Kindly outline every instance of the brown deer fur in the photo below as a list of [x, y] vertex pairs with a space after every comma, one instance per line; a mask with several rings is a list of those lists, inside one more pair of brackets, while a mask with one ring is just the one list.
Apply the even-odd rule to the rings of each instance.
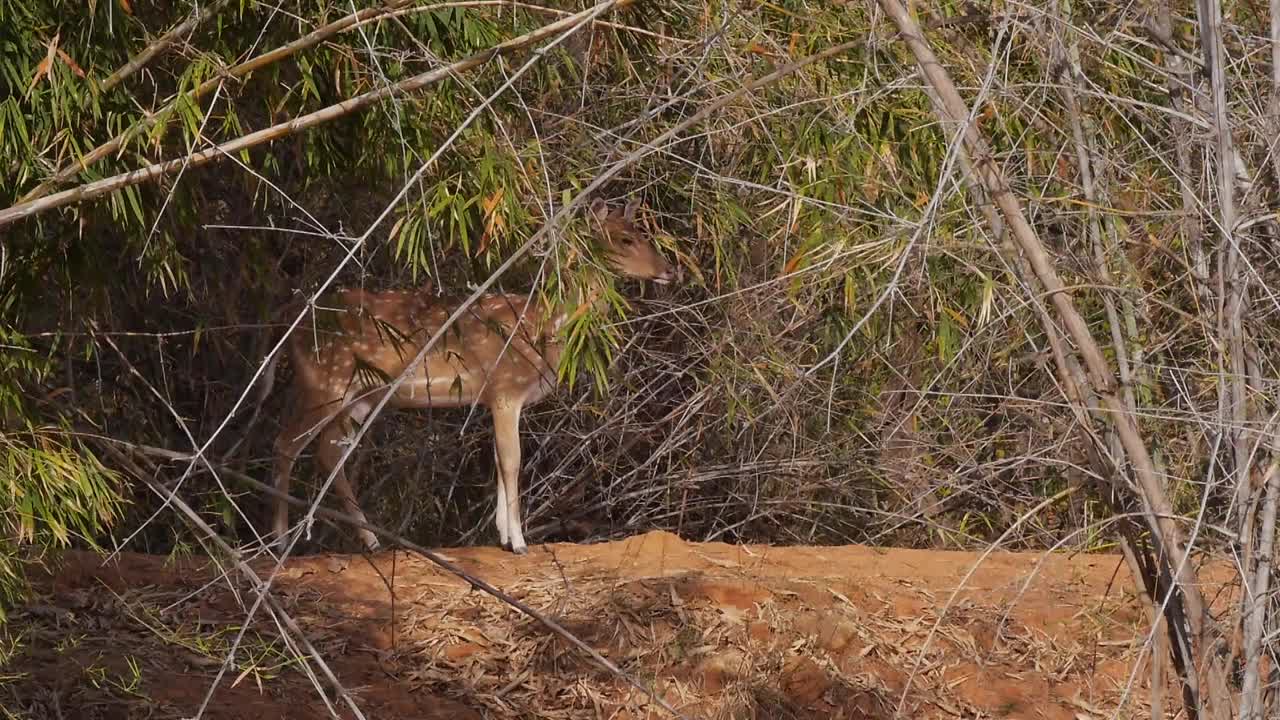
[[[497, 499], [495, 521], [501, 543], [519, 555], [527, 551], [521, 527], [519, 480], [520, 461], [519, 422], [522, 409], [553, 392], [562, 347], [556, 336], [561, 326], [583, 307], [549, 306], [525, 294], [490, 294], [482, 297], [447, 331], [387, 403], [396, 408], [463, 407], [477, 402], [489, 409], [494, 422]], [[286, 345], [294, 373], [291, 410], [275, 442], [275, 488], [287, 494], [292, 470], [300, 451], [313, 439], [318, 440], [314, 454], [324, 472], [331, 473], [341, 456], [344, 440], [352, 435], [352, 421], [363, 423], [382, 395], [378, 392], [398, 376], [457, 306], [431, 297], [429, 288], [376, 293], [350, 289], [336, 293], [334, 327], [322, 329], [300, 324]], [[629, 202], [623, 211], [611, 210], [598, 198], [590, 206], [590, 216], [609, 264], [617, 273], [665, 284], [676, 277], [673, 269], [634, 221], [638, 202]], [[349, 515], [365, 520], [345, 472], [335, 474], [334, 486]], [[278, 542], [283, 542], [288, 529], [288, 504], [277, 498], [272, 529]], [[378, 540], [363, 528], [358, 533], [368, 549], [377, 549]], [[274, 359], [268, 369], [266, 394], [274, 376]]]

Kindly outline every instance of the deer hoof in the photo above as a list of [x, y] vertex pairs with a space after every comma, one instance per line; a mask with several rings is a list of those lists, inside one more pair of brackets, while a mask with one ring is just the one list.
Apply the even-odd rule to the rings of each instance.
[[528, 552], [527, 546], [523, 545], [518, 546], [512, 546], [510, 549], [513, 554], [521, 556], [526, 555]]

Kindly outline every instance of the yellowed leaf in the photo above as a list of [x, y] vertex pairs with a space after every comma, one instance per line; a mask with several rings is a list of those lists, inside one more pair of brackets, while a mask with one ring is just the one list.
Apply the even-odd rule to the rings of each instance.
[[27, 91], [29, 93], [43, 77], [49, 74], [58, 51], [59, 34], [55, 34], [47, 45], [46, 54], [45, 58], [37, 65], [37, 67]]
[[500, 187], [489, 196], [481, 199], [481, 206], [484, 214], [485, 224], [477, 251], [477, 256], [484, 253], [493, 237], [505, 230], [505, 220], [497, 211], [504, 195], [504, 189]]
[[805, 255], [804, 251], [800, 251], [790, 258], [784, 266], [782, 273], [782, 276], [787, 276], [794, 272], [802, 261]]
[[949, 307], [943, 306], [943, 311], [955, 321], [960, 326], [967, 329], [969, 326], [969, 321], [963, 314]]

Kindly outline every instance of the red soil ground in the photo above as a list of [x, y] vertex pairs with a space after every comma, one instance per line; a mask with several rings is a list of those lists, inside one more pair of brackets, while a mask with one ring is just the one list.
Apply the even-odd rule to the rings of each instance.
[[[1118, 556], [992, 553], [980, 562], [976, 553], [841, 547], [777, 547], [687, 543], [668, 533], [655, 532], [608, 544], [536, 546], [524, 558], [486, 547], [444, 551], [461, 566], [559, 621], [690, 718], [1047, 718], [1053, 720], [1148, 716], [1149, 655], [1141, 651], [1150, 627]], [[37, 596], [12, 616], [8, 633], [18, 639], [5, 667], [0, 704], [20, 718], [192, 718], [214, 687], [204, 718], [330, 718], [325, 702], [264, 608], [253, 621], [234, 660], [215, 688], [215, 677], [254, 597], [241, 577], [228, 580], [208, 560], [173, 562], [160, 557], [126, 554], [105, 565], [97, 555], [69, 554], [56, 574], [37, 578]], [[274, 582], [276, 597], [301, 626], [366, 718], [660, 718], [666, 713], [525, 616], [415, 556], [387, 551], [374, 556], [323, 555], [291, 559]], [[324, 680], [319, 682], [341, 717], [356, 717]], [[265, 576], [271, 563], [257, 559], [251, 564]]]

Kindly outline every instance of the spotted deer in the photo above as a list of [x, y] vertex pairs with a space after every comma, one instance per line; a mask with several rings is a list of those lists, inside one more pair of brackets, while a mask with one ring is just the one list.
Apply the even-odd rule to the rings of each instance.
[[[521, 458], [519, 426], [522, 409], [548, 396], [555, 387], [562, 346], [556, 335], [566, 322], [601, 300], [597, 290], [579, 304], [550, 305], [529, 294], [491, 294], [480, 297], [446, 332], [386, 403], [394, 408], [455, 408], [477, 403], [488, 408], [493, 421], [496, 488], [495, 522], [502, 546], [521, 556], [528, 551], [521, 527], [519, 477]], [[302, 449], [314, 439], [318, 467], [331, 474], [356, 423], [362, 423], [383, 395], [379, 391], [400, 375], [457, 306], [433, 297], [427, 288], [382, 292], [343, 290], [315, 305], [314, 320], [296, 328], [286, 346], [293, 372], [291, 407], [274, 444], [274, 485], [287, 495], [293, 467]], [[630, 200], [621, 212], [597, 198], [588, 211], [606, 264], [623, 275], [668, 284], [677, 274], [635, 221], [639, 201]], [[349, 515], [366, 520], [344, 469], [334, 475], [334, 488]], [[276, 498], [272, 530], [277, 542], [284, 542], [288, 528], [288, 504]], [[262, 397], [269, 393], [279, 352], [267, 368]], [[380, 544], [370, 531], [357, 530], [366, 548], [376, 550]]]

